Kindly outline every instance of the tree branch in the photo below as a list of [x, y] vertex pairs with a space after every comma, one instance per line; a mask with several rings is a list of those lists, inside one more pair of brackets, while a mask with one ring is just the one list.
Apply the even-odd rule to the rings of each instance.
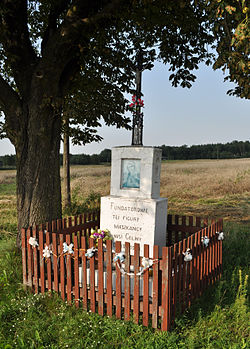
[[[103, 0], [100, 6], [100, 0], [88, 0], [84, 1], [80, 0], [74, 0], [71, 5], [62, 24], [57, 29], [53, 35], [50, 35], [49, 39], [43, 43], [44, 45], [42, 61], [45, 62], [54, 62], [53, 73], [55, 78], [57, 76], [58, 81], [62, 82], [61, 76], [67, 66], [68, 77], [72, 78], [70, 73], [71, 67], [69, 66], [71, 61], [76, 59], [80, 54], [80, 49], [79, 44], [82, 43], [87, 47], [90, 39], [92, 38], [100, 22], [105, 19], [105, 25], [109, 25], [113, 21], [116, 14], [120, 14], [119, 9], [129, 1], [122, 0]], [[75, 73], [76, 65], [72, 65], [72, 74]]]
[[50, 14], [49, 12], [48, 21], [48, 25], [43, 36], [41, 44], [41, 49], [43, 55], [43, 50], [50, 36], [53, 35], [57, 28], [57, 21], [60, 15], [69, 7], [70, 1], [71, 0], [61, 0], [54, 3], [51, 3]]
[[1, 43], [2, 41], [6, 56], [7, 56], [14, 74], [15, 80], [18, 87], [22, 92], [27, 92], [28, 84], [34, 65], [37, 61], [37, 57], [33, 47], [32, 46], [29, 36], [27, 20], [27, 0], [3, 0], [3, 5], [5, 10], [2, 14], [0, 21]]

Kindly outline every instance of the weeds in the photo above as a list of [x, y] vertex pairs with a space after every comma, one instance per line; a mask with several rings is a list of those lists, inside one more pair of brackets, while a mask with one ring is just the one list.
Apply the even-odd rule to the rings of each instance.
[[100, 208], [100, 199], [101, 195], [99, 193], [91, 192], [84, 200], [80, 201], [79, 189], [75, 188], [73, 192], [71, 200], [71, 204], [69, 207], [65, 207], [63, 211], [63, 214], [67, 216], [73, 215], [73, 216], [78, 214], [87, 213], [96, 209]]

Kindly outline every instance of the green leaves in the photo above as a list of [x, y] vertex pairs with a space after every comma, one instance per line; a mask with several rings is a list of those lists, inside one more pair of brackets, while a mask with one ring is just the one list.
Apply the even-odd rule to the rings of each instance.
[[224, 70], [228, 70], [229, 75], [224, 79], [235, 83], [236, 87], [226, 92], [230, 95], [234, 95], [239, 97], [248, 99], [250, 98], [249, 79], [249, 42], [250, 32], [248, 14], [248, 9], [244, 0], [231, 1], [230, 4], [226, 1], [219, 1], [214, 0], [209, 2], [207, 10], [210, 15], [210, 20], [212, 24], [214, 34], [217, 40], [216, 51], [217, 49], [217, 56], [213, 68], [216, 69], [222, 68]]

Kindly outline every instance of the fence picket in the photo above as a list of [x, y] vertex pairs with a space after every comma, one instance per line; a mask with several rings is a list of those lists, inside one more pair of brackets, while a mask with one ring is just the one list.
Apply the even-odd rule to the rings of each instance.
[[[130, 276], [126, 274], [125, 276], [124, 274], [125, 281], [124, 290], [125, 298], [125, 302], [124, 317], [125, 321], [129, 321], [130, 319], [130, 309], [131, 305], [130, 298]], [[128, 273], [130, 273], [130, 244], [131, 243], [125, 242], [125, 253], [126, 257], [125, 262], [125, 271]]]
[[[40, 230], [39, 233], [39, 255], [40, 261], [39, 259], [40, 265], [40, 277], [41, 289], [41, 293], [44, 293], [45, 291], [45, 265], [43, 256], [44, 242], [44, 231]], [[28, 239], [28, 236], [27, 237]]]
[[[71, 256], [68, 252], [66, 255], [66, 266], [67, 282], [66, 286], [67, 296], [67, 301], [70, 305], [71, 304], [72, 298], [72, 261]], [[66, 242], [68, 246], [71, 242], [71, 236], [70, 234], [66, 234]]]
[[[53, 257], [53, 275], [54, 279], [53, 288], [55, 292], [58, 292], [59, 290], [58, 273], [58, 263], [59, 261], [57, 256], [58, 256], [57, 240], [57, 236], [56, 232], [52, 232], [52, 248], [53, 254], [52, 259]], [[52, 229], [53, 231], [53, 226]]]
[[65, 299], [65, 267], [64, 262], [65, 258], [63, 254], [63, 250], [64, 234], [60, 234], [60, 285], [61, 297], [64, 301]]
[[139, 320], [139, 285], [140, 277], [136, 275], [139, 271], [139, 263], [140, 245], [136, 243], [134, 245], [134, 289], [133, 302], [133, 306], [134, 322], [138, 324]]
[[[222, 241], [219, 241], [219, 248], [220, 254], [219, 269], [219, 278], [221, 278], [222, 274]], [[223, 221], [221, 218], [218, 223], [218, 228], [217, 228], [218, 230], [216, 231], [222, 232], [223, 230]]]
[[173, 307], [172, 317], [174, 320], [176, 312], [177, 294], [177, 277], [178, 279], [177, 271], [178, 257], [177, 248], [178, 244], [176, 242], [173, 247], [173, 253], [172, 257], [173, 263], [173, 276], [172, 280], [173, 284], [173, 292], [172, 301]]
[[78, 242], [78, 238], [76, 234], [74, 236], [74, 287], [75, 305], [78, 309], [79, 307], [80, 294], [79, 289], [79, 255]]
[[204, 287], [203, 288], [204, 284], [203, 286], [204, 280], [204, 249], [202, 245], [201, 238], [204, 237], [204, 228], [201, 232], [200, 241], [199, 239], [200, 255], [200, 295], [202, 294]]
[[23, 284], [26, 285], [27, 283], [27, 268], [26, 253], [27, 249], [26, 246], [26, 242], [28, 242], [28, 239], [26, 239], [26, 231], [23, 227], [21, 230], [21, 234], [22, 250], [22, 261], [23, 279]]
[[112, 315], [113, 302], [112, 291], [112, 242], [111, 240], [107, 240], [106, 243], [107, 254], [106, 255], [106, 261], [107, 267], [106, 265], [107, 271], [107, 315], [111, 317]]
[[[206, 246], [206, 277], [205, 284], [206, 288], [208, 287], [209, 283], [209, 246], [210, 248], [209, 244], [207, 248]], [[206, 236], [209, 237], [209, 229], [207, 226], [206, 231]]]
[[[192, 291], [192, 282], [193, 264], [193, 258], [187, 265], [187, 285], [186, 292], [187, 290], [186, 297], [186, 308], [191, 306], [191, 302], [192, 296], [191, 297]], [[193, 235], [192, 235], [188, 237], [187, 242], [187, 248], [190, 248], [192, 254], [193, 252]]]
[[[186, 307], [186, 289], [187, 277], [186, 272], [187, 264], [190, 262], [185, 262], [183, 258], [182, 271], [182, 295], [181, 312], [183, 313]], [[187, 240], [185, 238], [182, 243], [183, 243], [183, 252], [185, 253], [187, 248], [186, 245]]]
[[[38, 250], [36, 247], [33, 251], [34, 263], [34, 289], [35, 293], [38, 293], [39, 286], [38, 273]], [[37, 226], [34, 230], [33, 228], [33, 232], [32, 236], [37, 240], [37, 228], [38, 230]]]
[[[31, 236], [31, 228], [28, 228], [27, 231], [27, 243], [28, 241], [27, 248], [27, 255], [28, 275], [28, 286], [32, 288], [32, 269], [33, 251], [33, 247], [30, 245], [29, 240]], [[36, 248], [35, 246], [34, 248]]]
[[192, 277], [192, 289], [191, 298], [191, 302], [196, 298], [197, 292], [197, 237], [198, 233], [196, 232], [193, 236], [192, 244], [193, 244], [192, 250], [193, 260]]
[[183, 256], [182, 254], [183, 250], [183, 246], [182, 248], [183, 241], [180, 241], [178, 244], [178, 300], [179, 312], [181, 312], [182, 296], [181, 298], [182, 292], [182, 284], [183, 262]]
[[98, 242], [98, 311], [99, 315], [104, 315], [104, 288], [103, 269], [103, 243], [101, 239], [99, 239]]
[[217, 233], [216, 235], [215, 231], [211, 225], [211, 233], [213, 237], [213, 242], [212, 251], [213, 255], [212, 266], [213, 282], [214, 284], [216, 280], [216, 249], [217, 237]]
[[197, 273], [196, 277], [197, 283], [197, 296], [200, 296], [201, 284], [201, 232], [200, 230], [197, 234], [197, 249], [196, 247], [197, 253]]
[[[121, 284], [121, 273], [119, 269], [117, 262], [116, 264], [116, 318], [121, 319], [122, 305]], [[115, 249], [116, 253], [122, 252], [121, 251], [121, 243], [120, 241], [116, 241], [115, 244]]]
[[[95, 289], [95, 254], [94, 256], [89, 258], [90, 270], [90, 308], [91, 312], [95, 313], [95, 304], [96, 300]], [[90, 238], [89, 241], [89, 248], [95, 247], [94, 246], [94, 239]]]
[[[159, 297], [158, 293], [159, 289], [159, 263], [154, 263], [153, 268], [153, 288], [152, 307], [152, 326], [153, 328], [157, 328], [158, 326], [158, 320], [159, 308], [158, 310], [159, 304]], [[154, 245], [153, 250], [153, 259], [158, 259], [159, 257], [159, 247], [156, 245]]]
[[171, 320], [170, 316], [171, 312], [170, 301], [170, 282], [172, 270], [171, 263], [172, 259], [171, 254], [171, 247], [163, 247], [162, 250], [162, 301], [161, 328], [164, 331], [168, 331], [170, 328]]
[[81, 247], [82, 265], [82, 291], [83, 305], [83, 309], [86, 310], [88, 309], [88, 302], [87, 283], [87, 260], [85, 255], [86, 251], [86, 238], [87, 237], [83, 236], [81, 238]]
[[[149, 271], [148, 269], [144, 272], [143, 277], [143, 324], [144, 326], [148, 326], [149, 316]], [[144, 257], [147, 258], [149, 257], [149, 245], [144, 245]]]
[[208, 265], [209, 263], [208, 268], [208, 285], [211, 285], [212, 275], [212, 239], [211, 228], [209, 225], [208, 230], [208, 235], [209, 241], [208, 254], [209, 256], [208, 260], [209, 258]]
[[[52, 288], [52, 277], [51, 262], [51, 258], [47, 258], [46, 260], [47, 272], [48, 290], [50, 291]], [[46, 231], [46, 245], [49, 249], [50, 247], [50, 232], [48, 231]]]

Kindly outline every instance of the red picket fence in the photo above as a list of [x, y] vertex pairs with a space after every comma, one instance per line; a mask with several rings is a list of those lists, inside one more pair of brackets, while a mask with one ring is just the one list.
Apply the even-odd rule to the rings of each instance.
[[[53, 223], [22, 230], [22, 247], [23, 283], [31, 288], [35, 293], [53, 290], [58, 293], [70, 303], [74, 302], [77, 308], [82, 303], [83, 309], [97, 312], [101, 315], [115, 316], [126, 321], [131, 319], [138, 324], [141, 316], [143, 325], [148, 326], [150, 322], [152, 327], [164, 330], [169, 330], [177, 314], [182, 312], [191, 305], [192, 301], [201, 295], [205, 289], [221, 277], [222, 269], [222, 241], [219, 241], [216, 232], [222, 232], [222, 220], [212, 222], [206, 227], [207, 221], [203, 222], [204, 227], [201, 229], [201, 220], [197, 217], [195, 226], [191, 224], [194, 219], [168, 215], [168, 242], [175, 240], [175, 244], [165, 247], [160, 252], [158, 246], [153, 247], [153, 257], [155, 261], [151, 269], [147, 269], [140, 275], [136, 276], [142, 266], [142, 256], [140, 256], [140, 244], [134, 244], [134, 255], [130, 255], [130, 244], [125, 242], [125, 264], [124, 268], [113, 262], [115, 254], [121, 252], [121, 242], [115, 241], [115, 251], [112, 250], [112, 241], [108, 240], [105, 247], [100, 239], [98, 242], [98, 248], [93, 258], [85, 257], [86, 249], [94, 246], [94, 240], [89, 238], [90, 229], [99, 227], [99, 214], [95, 213], [57, 221]], [[74, 254], [63, 253], [63, 242], [74, 245]], [[191, 250], [193, 259], [185, 263], [183, 254], [189, 247]], [[52, 253], [50, 258], [43, 258], [43, 250], [46, 246], [50, 246]], [[203, 246], [202, 239], [205, 235], [210, 239], [208, 247]], [[29, 243], [30, 237], [34, 237], [39, 245], [32, 247]], [[149, 246], [144, 244], [144, 257], [149, 257]], [[186, 238], [178, 242], [178, 240], [184, 233]], [[184, 225], [187, 220], [189, 225]]]

